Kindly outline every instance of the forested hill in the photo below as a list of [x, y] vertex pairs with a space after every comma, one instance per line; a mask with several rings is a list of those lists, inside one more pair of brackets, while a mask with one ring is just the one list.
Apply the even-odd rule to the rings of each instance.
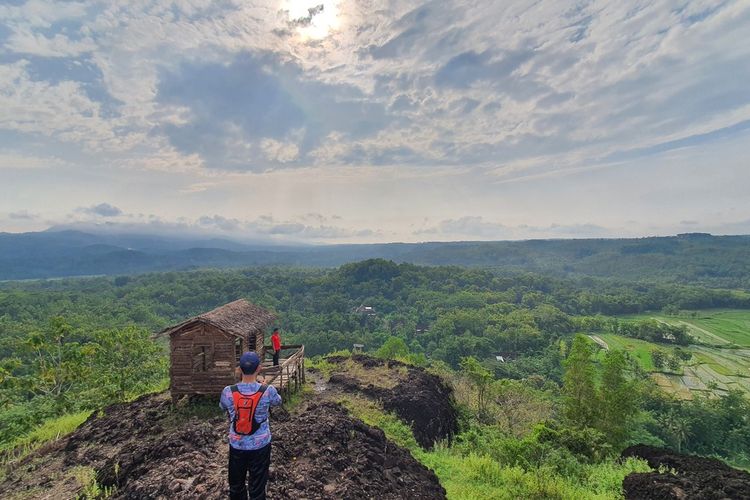
[[0, 233], [0, 280], [30, 279], [68, 276], [130, 274], [143, 272], [218, 267], [289, 265], [308, 267], [331, 267], [370, 258], [380, 258], [425, 265], [453, 265], [483, 267], [499, 267], [564, 275], [612, 277], [630, 280], [652, 280], [700, 283], [715, 286], [750, 288], [750, 236], [716, 236], [698, 234], [632, 239], [541, 240], [490, 242], [447, 242], [312, 246], [249, 245], [221, 239], [174, 238], [139, 235], [104, 235], [70, 231], [47, 231], [21, 234]]

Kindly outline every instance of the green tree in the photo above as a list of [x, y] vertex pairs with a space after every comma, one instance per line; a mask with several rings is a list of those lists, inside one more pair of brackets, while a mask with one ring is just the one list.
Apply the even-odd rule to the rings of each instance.
[[488, 418], [488, 413], [487, 409], [488, 401], [489, 391], [494, 379], [492, 373], [479, 362], [476, 358], [469, 356], [461, 359], [460, 366], [464, 373], [473, 384], [477, 392], [477, 401], [478, 413], [481, 419]]
[[679, 359], [684, 362], [689, 362], [692, 357], [692, 353], [688, 350], [677, 347], [678, 348], [675, 348], [673, 352], [673, 356]]
[[666, 360], [666, 355], [663, 350], [655, 349], [651, 351], [651, 357], [654, 367], [658, 370], [663, 370]]
[[390, 336], [375, 353], [375, 356], [385, 359], [389, 359], [406, 358], [409, 354], [409, 349], [405, 341], [399, 337]]
[[675, 411], [670, 411], [668, 414], [663, 416], [660, 420], [660, 422], [675, 449], [680, 453], [690, 434], [690, 423], [685, 416], [682, 415]]
[[607, 441], [616, 449], [624, 446], [631, 428], [631, 423], [639, 408], [638, 392], [634, 383], [627, 379], [628, 361], [624, 352], [620, 350], [612, 350], [607, 353], [602, 363], [602, 376], [599, 391], [599, 411], [597, 428], [607, 437]]
[[102, 330], [94, 333], [93, 338], [96, 348], [93, 358], [93, 363], [97, 380], [97, 392], [104, 391], [110, 401], [120, 400], [132, 395], [137, 395], [152, 388], [166, 377], [167, 360], [161, 347], [150, 338], [150, 333], [145, 329], [131, 326], [122, 329]]
[[32, 394], [52, 398], [56, 403], [60, 404], [64, 402], [66, 394], [78, 385], [84, 385], [89, 373], [88, 359], [93, 351], [91, 345], [70, 340], [72, 327], [62, 317], [56, 317], [49, 321], [49, 327], [44, 331], [34, 331], [23, 341], [23, 349], [30, 354], [30, 368], [27, 375], [23, 377], [24, 384]]
[[676, 372], [680, 367], [680, 358], [676, 355], [672, 355], [667, 357], [667, 363], [668, 367], [671, 371]]
[[569, 355], [564, 364], [565, 372], [563, 379], [563, 391], [564, 400], [563, 415], [572, 425], [579, 428], [588, 427], [593, 427], [597, 416], [597, 396], [594, 379], [595, 371], [592, 359], [593, 355], [593, 350], [587, 337], [579, 334], [573, 340]]

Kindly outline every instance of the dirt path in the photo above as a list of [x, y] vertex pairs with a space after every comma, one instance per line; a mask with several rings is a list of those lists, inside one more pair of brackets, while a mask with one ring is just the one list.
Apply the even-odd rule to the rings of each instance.
[[605, 341], [600, 337], [596, 335], [588, 335], [589, 337], [605, 350], [609, 350], [609, 347], [606, 341]]

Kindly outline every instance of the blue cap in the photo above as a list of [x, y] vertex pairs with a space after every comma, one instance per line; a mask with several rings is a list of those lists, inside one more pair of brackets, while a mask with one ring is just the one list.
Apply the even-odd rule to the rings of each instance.
[[254, 352], [246, 352], [240, 357], [239, 365], [243, 373], [247, 375], [254, 373], [257, 368], [260, 364], [260, 359], [258, 355]]

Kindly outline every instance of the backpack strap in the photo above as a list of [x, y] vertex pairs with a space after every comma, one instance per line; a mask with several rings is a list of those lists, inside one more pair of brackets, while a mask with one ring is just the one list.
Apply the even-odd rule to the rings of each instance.
[[[259, 398], [258, 399], [258, 403], [260, 403], [260, 398], [261, 400], [268, 387], [266, 384], [261, 384], [260, 388], [256, 392], [256, 394], [260, 394]], [[251, 423], [254, 426], [255, 430], [259, 429], [261, 425], [262, 424], [268, 421], [268, 417], [262, 421], [261, 422], [257, 422], [253, 415], [253, 419]]]
[[[253, 394], [248, 394], [242, 393], [239, 389], [237, 385], [231, 385], [230, 388], [231, 393], [238, 393], [247, 396], [247, 395], [251, 395]], [[262, 383], [260, 387], [256, 393], [261, 393], [261, 395], [264, 394], [268, 387], [268, 385]]]

